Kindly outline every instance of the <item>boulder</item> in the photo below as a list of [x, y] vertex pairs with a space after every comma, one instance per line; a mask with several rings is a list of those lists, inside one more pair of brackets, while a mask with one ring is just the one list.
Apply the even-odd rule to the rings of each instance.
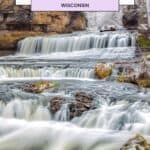
[[75, 95], [75, 102], [74, 102], [69, 105], [70, 113], [70, 119], [71, 119], [75, 117], [81, 116], [83, 112], [87, 111], [92, 108], [93, 104], [92, 105], [93, 99], [92, 95], [90, 95], [84, 92], [77, 92]]
[[136, 136], [128, 140], [126, 144], [124, 144], [122, 148], [119, 150], [132, 150], [130, 149], [135, 150], [150, 150], [150, 145], [144, 137], [140, 135], [136, 135]]
[[35, 82], [30, 84], [25, 85], [25, 87], [23, 87], [23, 90], [27, 92], [36, 93], [40, 93], [44, 91], [46, 89], [48, 89], [56, 86], [58, 85], [54, 82], [44, 81], [37, 81], [39, 82]]
[[106, 64], [100, 63], [96, 65], [95, 70], [95, 74], [99, 79], [103, 79], [110, 76], [112, 74], [113, 64]]
[[62, 105], [65, 101], [66, 100], [62, 97], [58, 96], [54, 97], [53, 97], [50, 102], [50, 108], [49, 108], [52, 113], [55, 113], [60, 110], [60, 109]]
[[70, 102], [70, 101], [68, 102], [65, 98], [60, 96], [54, 97], [50, 100], [49, 110], [54, 114], [61, 109], [62, 105], [68, 103], [69, 103], [68, 107], [70, 114], [69, 118], [72, 119], [75, 117], [81, 116], [84, 112], [89, 110], [93, 108], [93, 99], [92, 95], [90, 95], [85, 92], [76, 92], [74, 96], [74, 100]]
[[123, 71], [124, 70], [121, 74], [118, 75], [117, 79], [119, 82], [132, 83], [138, 85], [140, 87], [149, 88], [150, 86], [150, 76], [149, 65], [143, 64], [141, 66], [140, 65], [138, 70], [133, 70], [135, 69], [130, 66], [131, 67], [124, 67]]

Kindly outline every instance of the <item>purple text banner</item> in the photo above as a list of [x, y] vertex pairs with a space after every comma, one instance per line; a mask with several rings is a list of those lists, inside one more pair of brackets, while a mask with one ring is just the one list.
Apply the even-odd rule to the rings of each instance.
[[119, 9], [119, 0], [32, 0], [31, 4], [32, 6], [32, 11], [118, 11]]

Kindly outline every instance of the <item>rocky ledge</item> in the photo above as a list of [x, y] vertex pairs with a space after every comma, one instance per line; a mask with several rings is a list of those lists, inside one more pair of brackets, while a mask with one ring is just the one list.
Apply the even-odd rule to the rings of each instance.
[[149, 64], [148, 64], [143, 63], [139, 65], [138, 68], [134, 69], [136, 68], [129, 66], [125, 66], [127, 67], [120, 66], [119, 71], [120, 69], [120, 76], [119, 74], [117, 79], [119, 82], [123, 82], [135, 84], [139, 86], [139, 87], [150, 88], [150, 68]]
[[86, 27], [87, 21], [83, 13], [79, 12], [32, 12], [30, 6], [16, 6], [15, 4], [15, 0], [1, 0], [0, 7], [0, 50], [7, 50], [11, 49], [16, 50], [16, 47], [17, 41], [23, 38], [30, 36], [46, 35], [60, 33], [65, 33], [72, 32], [78, 30], [84, 30]]

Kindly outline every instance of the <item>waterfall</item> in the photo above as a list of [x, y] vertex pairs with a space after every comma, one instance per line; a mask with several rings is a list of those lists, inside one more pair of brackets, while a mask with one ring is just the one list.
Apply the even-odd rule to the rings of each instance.
[[28, 54], [26, 55], [37, 53], [44, 54], [48, 54], [56, 52], [70, 52], [80, 50], [85, 50], [95, 48], [101, 49], [101, 48], [120, 47], [131, 47], [135, 46], [135, 38], [134, 34], [122, 32], [107, 32], [105, 33], [98, 33], [92, 34], [94, 33], [80, 34], [71, 34], [59, 36], [43, 37], [29, 37], [19, 42], [18, 47], [20, 55], [21, 54]]
[[[150, 90], [145, 88], [140, 88], [136, 85], [128, 83], [124, 83], [118, 82], [118, 76], [123, 72], [128, 72], [132, 75], [133, 71], [137, 72], [142, 61], [141, 57], [136, 57], [137, 52], [136, 43], [135, 32], [132, 31], [122, 30], [122, 7], [119, 12], [85, 12], [88, 22], [88, 26], [87, 31], [49, 36], [26, 37], [18, 42], [18, 51], [16, 55], [3, 57], [0, 58], [0, 146], [0, 150], [119, 150], [126, 141], [137, 133], [150, 138]], [[94, 69], [98, 63], [111, 63], [112, 68], [103, 67]], [[96, 77], [96, 71], [103, 76], [108, 74], [111, 76], [101, 80]], [[150, 0], [147, 0], [148, 15], [149, 13], [150, 5]], [[137, 80], [138, 84], [144, 84], [146, 80]], [[121, 75], [119, 77], [125, 80], [133, 80]], [[59, 18], [55, 18], [56, 23]]]
[[146, 0], [147, 10], [147, 12], [148, 24], [150, 28], [150, 0]]
[[[24, 63], [22, 65], [22, 61], [16, 63], [18, 64], [12, 64], [13, 62], [11, 61], [12, 57], [10, 58], [10, 62], [8, 61], [5, 65], [5, 62], [3, 62], [3, 59], [1, 60], [3, 64], [0, 65], [0, 77], [5, 79], [18, 78], [34, 78], [38, 77], [43, 78], [95, 78], [94, 71], [94, 69], [92, 61], [96, 63], [97, 61], [104, 60], [115, 60], [113, 61], [129, 60], [133, 59], [135, 56], [135, 51], [136, 51], [135, 47], [124, 47], [122, 48], [119, 47], [115, 48], [106, 48], [99, 50], [95, 49], [91, 50], [78, 51], [70, 52], [59, 52], [51, 54], [49, 57], [43, 56], [31, 56], [26, 57], [23, 59]], [[48, 62], [47, 66], [40, 65], [40, 61], [47, 61], [47, 59], [51, 59], [52, 60]], [[38, 61], [39, 65], [35, 66], [35, 60], [36, 60], [39, 59]], [[64, 64], [60, 65], [62, 61], [63, 60], [68, 61]], [[25, 62], [29, 62], [30, 60], [30, 65], [25, 65]], [[84, 62], [79, 62], [77, 61], [81, 59]], [[15, 56], [13, 60], [16, 60]], [[88, 61], [89, 64], [87, 64], [87, 59]], [[50, 67], [48, 64], [50, 64], [51, 63]]]
[[29, 78], [40, 77], [53, 77], [57, 78], [64, 77], [68, 77], [85, 78], [94, 78], [94, 69], [88, 68], [90, 69], [82, 68], [58, 68], [52, 67], [36, 68], [20, 68], [6, 67], [0, 67], [0, 77], [5, 78], [24, 78], [31, 77]]

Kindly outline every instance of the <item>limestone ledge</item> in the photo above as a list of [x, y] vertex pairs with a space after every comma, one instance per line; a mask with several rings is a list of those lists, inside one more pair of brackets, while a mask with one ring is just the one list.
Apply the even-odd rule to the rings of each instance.
[[[25, 31], [8, 31], [4, 30], [6, 31], [0, 31], [0, 50], [16, 50], [17, 48], [17, 42], [22, 39], [29, 36], [37, 36], [39, 35], [44, 36], [45, 34], [46, 33], [41, 32]], [[57, 34], [53, 32], [52, 33], [48, 33], [47, 35]]]

